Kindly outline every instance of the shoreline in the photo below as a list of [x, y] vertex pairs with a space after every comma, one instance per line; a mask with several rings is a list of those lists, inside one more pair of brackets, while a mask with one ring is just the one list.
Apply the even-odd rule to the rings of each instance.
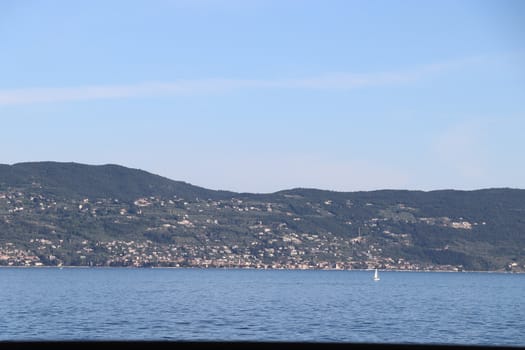
[[[0, 266], [0, 269], [64, 269], [134, 269], [138, 270], [157, 269], [163, 269], [210, 270], [249, 270], [272, 271], [328, 271], [332, 272], [337, 271], [346, 272], [350, 272], [354, 271], [359, 272], [370, 272], [376, 270], [374, 269], [322, 269], [299, 269], [277, 268], [267, 268], [225, 267], [200, 267], [196, 266], [176, 267], [148, 267], [126, 266]], [[447, 270], [429, 270], [425, 269], [415, 270], [393, 269], [378, 269], [379, 272], [393, 272], [430, 273], [486, 273], [509, 274], [525, 274], [525, 271], [504, 271], [490, 270], [486, 271], [472, 270], [455, 271]]]

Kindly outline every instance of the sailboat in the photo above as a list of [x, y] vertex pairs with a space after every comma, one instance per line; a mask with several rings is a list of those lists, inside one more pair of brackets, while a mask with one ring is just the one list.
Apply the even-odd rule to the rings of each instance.
[[379, 281], [380, 279], [378, 275], [378, 271], [376, 268], [375, 271], [373, 279], [375, 281]]

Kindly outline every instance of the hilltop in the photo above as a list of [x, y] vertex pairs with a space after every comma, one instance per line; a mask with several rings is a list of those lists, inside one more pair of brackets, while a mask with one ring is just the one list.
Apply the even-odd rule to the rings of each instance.
[[120, 266], [194, 266], [278, 268], [371, 268], [400, 269], [525, 271], [525, 190], [505, 188], [464, 191], [451, 190], [431, 191], [386, 190], [363, 192], [338, 192], [313, 189], [291, 189], [269, 194], [240, 193], [211, 190], [119, 165], [89, 165], [73, 163], [35, 162], [0, 166], [0, 265], [30, 266], [53, 265]]
[[233, 193], [209, 190], [180, 181], [175, 181], [137, 169], [133, 169], [111, 164], [98, 166], [75, 163], [41, 162], [32, 162], [10, 165], [0, 165], [0, 188], [17, 187], [26, 188], [30, 185], [40, 187], [42, 191], [51, 195], [74, 199], [89, 197], [90, 198], [118, 198], [128, 201], [144, 195], [153, 196], [169, 196], [178, 195], [182, 197], [203, 197], [212, 196], [220, 198], [229, 196]]

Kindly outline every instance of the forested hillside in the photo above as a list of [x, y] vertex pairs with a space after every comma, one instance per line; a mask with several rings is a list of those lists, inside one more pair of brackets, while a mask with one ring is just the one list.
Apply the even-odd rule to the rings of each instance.
[[107, 266], [175, 266], [285, 268], [338, 268], [345, 269], [368, 268], [403, 269], [525, 271], [525, 189], [486, 189], [474, 191], [413, 191], [387, 190], [364, 192], [336, 192], [311, 189], [292, 189], [269, 194], [256, 194], [215, 191], [172, 180], [140, 170], [114, 165], [95, 166], [72, 163], [40, 162], [0, 166], [0, 265], [25, 266], [68, 265]]

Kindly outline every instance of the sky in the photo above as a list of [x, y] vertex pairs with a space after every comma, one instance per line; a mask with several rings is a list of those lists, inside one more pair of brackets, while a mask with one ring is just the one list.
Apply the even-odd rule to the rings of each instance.
[[34, 161], [51, 161], [122, 165], [212, 189], [265, 193], [300, 187], [345, 191], [388, 189], [430, 190], [445, 189], [468, 190], [497, 187], [525, 188], [525, 1], [373, 0], [276, 0], [199, 0], [51, 1], [1, 0], [0, 8], [0, 164]]

